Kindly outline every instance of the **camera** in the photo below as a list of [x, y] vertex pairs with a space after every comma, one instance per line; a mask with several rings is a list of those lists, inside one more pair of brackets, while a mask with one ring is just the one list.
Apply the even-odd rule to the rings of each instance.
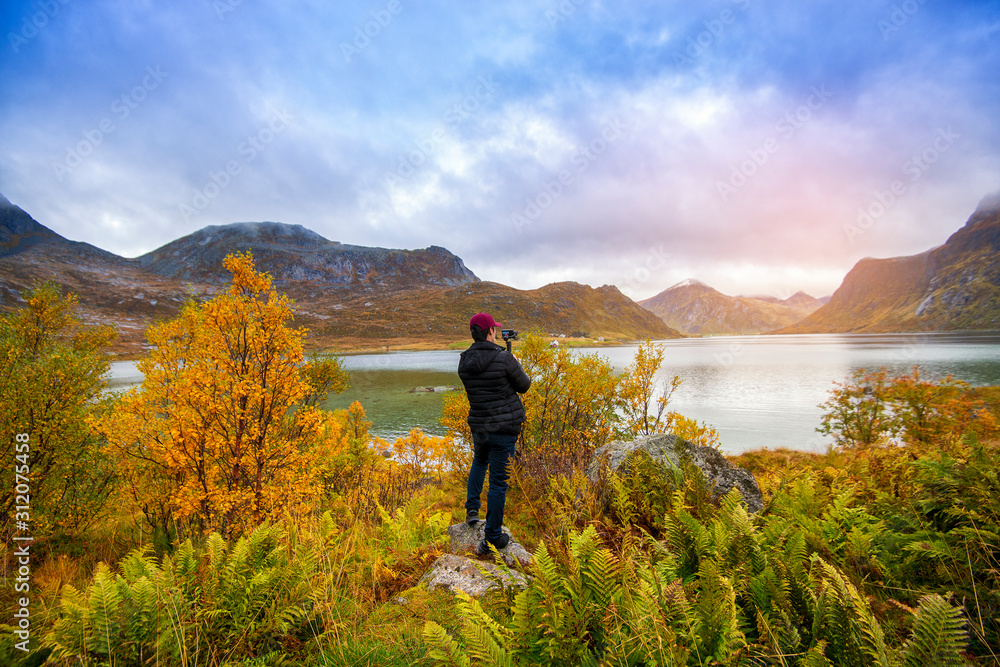
[[502, 329], [502, 339], [505, 341], [514, 340], [518, 340], [518, 332], [512, 329]]

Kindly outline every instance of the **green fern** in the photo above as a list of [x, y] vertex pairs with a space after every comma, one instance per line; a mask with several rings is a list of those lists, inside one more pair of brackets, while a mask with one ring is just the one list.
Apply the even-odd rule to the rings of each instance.
[[445, 629], [433, 621], [426, 621], [422, 635], [428, 646], [427, 656], [433, 661], [433, 667], [470, 667], [469, 657], [463, 652], [459, 643], [450, 637]]
[[112, 575], [106, 565], [100, 563], [86, 592], [65, 585], [53, 624], [44, 641], [56, 658], [103, 662], [117, 666], [146, 665], [153, 658], [161, 664], [221, 664], [274, 653], [280, 647], [279, 638], [304, 623], [309, 605], [322, 594], [322, 578], [318, 576], [316, 559], [298, 547], [293, 552], [282, 542], [286, 534], [276, 527], [262, 526], [230, 548], [217, 534], [208, 538], [202, 560], [197, 557], [190, 543], [180, 545], [172, 558], [164, 558], [160, 565], [142, 549], [127, 556], [119, 566], [120, 574]]
[[87, 612], [87, 599], [81, 592], [71, 585], [67, 584], [62, 588], [60, 597], [59, 606], [60, 613], [47, 637], [47, 643], [53, 650], [53, 657], [59, 659], [72, 659], [79, 655], [86, 653], [90, 631]]
[[89, 590], [88, 609], [90, 623], [93, 629], [92, 634], [92, 650], [96, 655], [113, 656], [120, 643], [120, 627], [118, 615], [118, 609], [121, 603], [120, 593], [105, 563], [100, 563], [95, 571], [94, 580]]
[[904, 645], [902, 661], [904, 667], [923, 667], [929, 665], [941, 667], [963, 666], [967, 664], [962, 655], [967, 643], [967, 633], [961, 609], [953, 607], [940, 595], [928, 595], [921, 598], [919, 606], [914, 618], [912, 636]]
[[507, 649], [510, 639], [510, 632], [485, 613], [477, 600], [471, 598], [463, 592], [458, 592], [458, 607], [463, 626], [463, 634], [469, 656], [476, 665], [487, 665], [491, 667], [511, 667], [513, 663]]
[[813, 560], [819, 582], [819, 591], [813, 629], [814, 641], [826, 640], [828, 644], [826, 654], [835, 664], [847, 667], [890, 667], [882, 629], [866, 601], [860, 594], [854, 585], [847, 581], [837, 569], [817, 556]]
[[677, 555], [679, 567], [682, 575], [686, 580], [694, 575], [698, 570], [701, 559], [709, 554], [712, 542], [712, 538], [710, 532], [701, 522], [688, 512], [684, 505], [684, 497], [682, 492], [678, 491], [674, 495], [672, 507], [664, 519], [664, 529], [668, 544]]
[[587, 587], [591, 592], [591, 596], [595, 604], [600, 608], [605, 608], [620, 596], [621, 588], [620, 579], [620, 563], [608, 549], [600, 549], [593, 554], [583, 574]]
[[714, 560], [706, 559], [702, 563], [698, 576], [699, 587], [698, 600], [695, 606], [700, 650], [703, 656], [709, 656], [725, 664], [740, 650], [746, 647], [746, 638], [740, 628], [741, 624], [740, 612], [736, 604], [736, 594], [730, 579], [722, 575], [718, 565]]
[[826, 656], [827, 643], [824, 641], [819, 641], [816, 645], [810, 648], [804, 655], [801, 663], [802, 667], [835, 667], [835, 663], [830, 661]]
[[725, 563], [731, 568], [739, 568], [749, 575], [758, 573], [765, 568], [765, 558], [761, 546], [758, 532], [751, 520], [738, 490], [734, 488], [723, 497], [718, 519], [713, 522], [725, 527], [728, 534], [725, 546]]

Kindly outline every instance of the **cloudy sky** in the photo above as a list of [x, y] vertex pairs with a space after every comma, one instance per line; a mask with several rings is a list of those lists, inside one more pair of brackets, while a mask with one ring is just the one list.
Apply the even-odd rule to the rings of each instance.
[[446, 246], [480, 277], [527, 289], [562, 280], [617, 285], [632, 298], [646, 298], [687, 277], [697, 278], [729, 294], [830, 294], [858, 259], [913, 254], [944, 242], [1000, 182], [1000, 3], [953, 0], [637, 2], [574, 0], [486, 3], [386, 0], [350, 1], [180, 0], [173, 2], [82, 0], [8, 1], [0, 8], [0, 192], [56, 232], [130, 257], [208, 225], [267, 220], [301, 224], [343, 243], [400, 248]]

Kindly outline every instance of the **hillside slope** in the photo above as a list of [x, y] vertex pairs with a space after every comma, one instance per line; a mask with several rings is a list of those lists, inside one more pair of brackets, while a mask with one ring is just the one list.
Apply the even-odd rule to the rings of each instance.
[[505, 327], [521, 332], [566, 333], [581, 332], [591, 337], [634, 340], [648, 338], [661, 339], [682, 337], [680, 333], [669, 328], [661, 320], [639, 306], [613, 286], [592, 287], [570, 282], [553, 283], [534, 290], [519, 290], [497, 283], [481, 281], [451, 288], [428, 287], [421, 289], [400, 291], [372, 289], [324, 292], [309, 290], [304, 286], [289, 290], [289, 294], [298, 299], [303, 315], [321, 320], [311, 325], [312, 335], [323, 342], [373, 340], [385, 340], [387, 344], [397, 344], [403, 340], [453, 341], [468, 338], [468, 317], [477, 312], [489, 312]]
[[855, 265], [826, 305], [795, 325], [783, 329], [778, 333], [869, 332], [1000, 329], [1000, 200], [993, 197], [984, 200], [966, 223], [941, 246], [916, 255], [886, 259], [864, 258]]

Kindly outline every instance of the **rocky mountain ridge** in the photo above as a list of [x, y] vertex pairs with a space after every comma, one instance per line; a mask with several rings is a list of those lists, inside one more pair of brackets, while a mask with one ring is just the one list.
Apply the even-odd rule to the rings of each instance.
[[1000, 330], [1000, 195], [991, 195], [983, 200], [964, 225], [949, 237], [944, 244], [915, 255], [883, 259], [864, 258], [854, 266], [826, 305], [795, 325], [782, 329], [780, 333], [859, 332], [966, 330]]
[[244, 223], [205, 227], [137, 258], [138, 264], [153, 273], [165, 277], [191, 280], [216, 281], [225, 279], [219, 270], [226, 255], [235, 249], [252, 251], [257, 266], [269, 272], [279, 284], [286, 281], [309, 281], [329, 285], [372, 284], [403, 286], [417, 282], [429, 285], [458, 285], [479, 280], [458, 257], [441, 247], [435, 246], [417, 250], [401, 250], [350, 245], [332, 241], [300, 225], [271, 222]]

